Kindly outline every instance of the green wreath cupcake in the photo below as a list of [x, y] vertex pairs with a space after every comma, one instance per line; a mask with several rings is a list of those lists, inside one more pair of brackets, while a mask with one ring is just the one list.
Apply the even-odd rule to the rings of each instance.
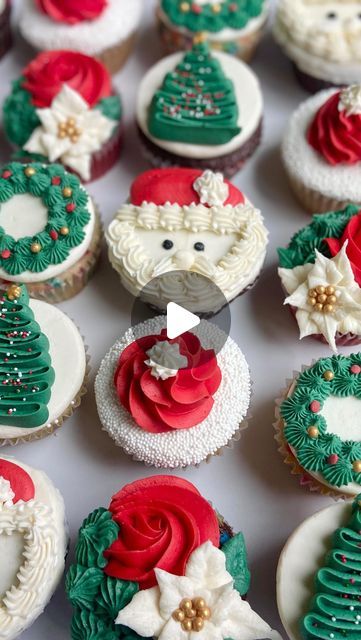
[[59, 302], [74, 296], [84, 287], [95, 268], [100, 253], [102, 232], [100, 216], [94, 203], [76, 176], [66, 172], [61, 165], [53, 165], [9, 163], [0, 169], [0, 282], [20, 282], [26, 284], [31, 297], [51, 302]]
[[353, 497], [361, 491], [361, 437], [359, 423], [361, 404], [361, 353], [356, 353], [349, 356], [334, 356], [321, 359], [295, 375], [282, 392], [276, 408], [276, 438], [280, 445], [280, 450], [286, 463], [292, 466], [293, 473], [301, 475], [301, 484], [308, 486], [311, 490], [335, 497]]

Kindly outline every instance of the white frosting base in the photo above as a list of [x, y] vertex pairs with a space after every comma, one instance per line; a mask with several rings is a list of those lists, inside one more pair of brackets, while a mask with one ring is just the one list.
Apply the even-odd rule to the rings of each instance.
[[163, 59], [150, 69], [143, 79], [139, 88], [136, 109], [137, 122], [145, 136], [159, 147], [167, 151], [183, 157], [207, 159], [223, 156], [238, 150], [255, 132], [260, 124], [263, 111], [263, 99], [258, 79], [251, 69], [244, 63], [236, 58], [222, 52], [212, 52], [213, 56], [219, 60], [226, 76], [233, 81], [239, 112], [238, 124], [241, 128], [241, 132], [226, 144], [218, 145], [195, 145], [172, 141], [163, 140], [153, 137], [148, 131], [148, 110], [154, 95], [161, 86], [165, 75], [176, 67], [183, 57], [185, 53], [176, 53]]
[[22, 0], [22, 10], [19, 20], [19, 28], [24, 38], [37, 50], [45, 50], [68, 49], [82, 52], [88, 55], [94, 56], [113, 46], [120, 44], [133, 34], [136, 30], [140, 21], [142, 9], [142, 0], [132, 0], [126, 3], [119, 0], [108, 0], [108, 6], [98, 19], [71, 25], [54, 21], [37, 9], [33, 0]]
[[340, 164], [335, 166], [328, 164], [321, 155], [308, 144], [306, 134], [309, 127], [319, 109], [338, 89], [331, 89], [318, 93], [302, 103], [293, 115], [286, 130], [282, 145], [282, 156], [285, 167], [290, 176], [303, 183], [306, 187], [314, 190], [330, 198], [358, 203], [361, 202], [361, 163], [353, 165]]
[[339, 503], [331, 506], [315, 514], [306, 520], [296, 529], [287, 542], [280, 556], [277, 573], [277, 599], [279, 612], [283, 625], [290, 640], [302, 640], [300, 629], [300, 622], [309, 609], [314, 590], [314, 579], [318, 569], [323, 566], [326, 553], [331, 549], [331, 536], [336, 529], [346, 524], [350, 516], [350, 503]]
[[36, 433], [58, 419], [66, 410], [77, 395], [81, 388], [84, 380], [86, 369], [86, 355], [83, 340], [76, 326], [70, 318], [56, 307], [41, 301], [31, 300], [30, 305], [36, 320], [39, 324], [42, 331], [49, 339], [51, 362], [55, 372], [55, 379], [52, 389], [51, 397], [48, 405], [49, 415], [47, 423], [35, 428], [25, 428], [4, 426], [0, 425], [0, 438], [19, 438]]
[[[11, 634], [0, 627], [0, 637], [5, 640], [12, 640], [29, 627], [42, 612], [48, 603], [60, 580], [64, 570], [68, 539], [66, 527], [64, 502], [61, 495], [44, 472], [36, 470], [8, 456], [0, 456], [4, 459], [9, 460], [25, 470], [31, 477], [35, 486], [35, 500], [44, 504], [52, 510], [53, 522], [56, 533], [57, 556], [54, 560], [54, 569], [51, 577], [43, 581], [36, 600], [32, 602], [32, 609], [31, 614], [24, 617], [19, 616], [16, 627], [12, 627]], [[23, 545], [19, 545], [23, 542], [19, 533], [11, 536], [0, 536], [0, 564], [1, 568], [0, 583], [0, 598], [3, 594], [3, 589], [7, 590], [10, 586], [9, 582], [5, 583], [5, 575], [11, 579], [11, 583], [16, 584], [15, 578], [20, 566], [25, 561], [22, 556]], [[42, 556], [41, 561], [47, 560]]]
[[[30, 236], [32, 235], [31, 231], [35, 226], [39, 227], [39, 221], [42, 222], [44, 217], [44, 206], [41, 200], [29, 194], [25, 194], [20, 196], [16, 196], [7, 202], [0, 204], [0, 224], [9, 232], [18, 225], [21, 219], [21, 237]], [[85, 235], [83, 242], [79, 245], [71, 249], [67, 258], [62, 263], [51, 265], [44, 270], [38, 273], [37, 272], [25, 271], [15, 276], [8, 274], [5, 270], [0, 267], [0, 278], [13, 282], [20, 282], [24, 284], [42, 282], [56, 278], [57, 276], [73, 266], [84, 256], [90, 246], [94, 230], [96, 218], [94, 204], [89, 196], [88, 203], [88, 210], [91, 216], [90, 220], [84, 229]], [[14, 204], [14, 198], [19, 205], [18, 198], [22, 198], [20, 202], [23, 209], [20, 211]], [[10, 218], [5, 225], [1, 219], [7, 215]], [[26, 217], [24, 213], [28, 216], [28, 224], [26, 224]]]
[[[121, 352], [137, 338], [154, 333], [158, 334], [166, 325], [166, 317], [158, 316], [127, 331], [125, 335], [114, 344], [102, 362], [95, 383], [95, 391], [98, 413], [104, 429], [123, 450], [135, 459], [159, 468], [179, 468], [198, 464], [215, 454], [235, 437], [242, 422], [246, 417], [250, 402], [251, 386], [249, 369], [244, 356], [234, 341], [229, 337], [217, 357], [218, 364], [222, 372], [222, 382], [214, 397], [214, 405], [208, 417], [200, 424], [190, 429], [176, 430], [167, 433], [157, 434], [149, 433], [138, 427], [132, 417], [121, 404], [117, 396], [113, 381], [114, 374]], [[200, 324], [193, 332], [198, 335], [204, 348], [214, 348], [222, 333], [215, 325], [202, 320]]]

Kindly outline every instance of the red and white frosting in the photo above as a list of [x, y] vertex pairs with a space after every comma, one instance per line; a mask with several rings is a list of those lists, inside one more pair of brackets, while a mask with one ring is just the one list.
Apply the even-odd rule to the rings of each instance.
[[359, 214], [352, 217], [345, 228], [341, 238], [326, 238], [325, 241], [333, 257], [337, 255], [345, 244], [347, 242], [346, 252], [349, 260], [357, 283], [361, 288], [361, 211]]
[[36, 4], [40, 11], [56, 22], [65, 23], [72, 25], [86, 21], [92, 21], [97, 19], [107, 7], [108, 0], [35, 0]]
[[[0, 505], [8, 503], [15, 504], [20, 501], [27, 502], [35, 498], [35, 489], [33, 481], [28, 473], [21, 467], [7, 459], [0, 458]], [[5, 496], [5, 488], [7, 492]]]

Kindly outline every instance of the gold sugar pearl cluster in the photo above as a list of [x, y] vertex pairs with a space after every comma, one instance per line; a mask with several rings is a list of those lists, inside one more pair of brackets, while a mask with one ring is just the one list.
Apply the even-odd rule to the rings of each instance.
[[335, 287], [331, 286], [324, 285], [320, 285], [315, 288], [309, 290], [308, 295], [308, 301], [311, 306], [317, 311], [330, 314], [335, 311], [335, 303], [337, 302], [336, 291]]
[[193, 631], [198, 632], [202, 631], [204, 627], [205, 621], [210, 619], [211, 615], [211, 611], [203, 598], [199, 597], [193, 599], [185, 598], [180, 602], [179, 608], [173, 612], [173, 619], [180, 623], [184, 631], [189, 632]]
[[63, 139], [67, 137], [72, 141], [70, 142], [77, 143], [83, 131], [78, 127], [75, 119], [71, 117], [68, 117], [67, 120], [62, 122], [58, 124], [58, 138]]
[[18, 284], [13, 284], [8, 287], [6, 291], [6, 295], [7, 295], [9, 301], [13, 301], [21, 297], [21, 288]]

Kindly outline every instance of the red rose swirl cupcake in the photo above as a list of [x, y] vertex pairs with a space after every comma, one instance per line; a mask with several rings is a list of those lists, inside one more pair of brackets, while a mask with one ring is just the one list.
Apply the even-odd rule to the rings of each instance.
[[5, 101], [3, 109], [5, 132], [10, 142], [19, 149], [18, 156], [22, 159], [32, 158], [45, 162], [61, 162], [68, 169], [76, 173], [85, 182], [97, 179], [109, 170], [118, 160], [122, 141], [122, 109], [119, 96], [114, 91], [109, 73], [100, 61], [77, 52], [60, 50], [41, 53], [24, 69], [20, 78], [14, 82], [11, 93]]
[[229, 525], [220, 517], [190, 482], [173, 476], [158, 476], [134, 482], [126, 486], [113, 497], [108, 509], [98, 508], [85, 519], [80, 530], [75, 553], [76, 559], [69, 572], [66, 581], [66, 590], [74, 611], [71, 630], [72, 640], [123, 638], [145, 638], [183, 640], [216, 638], [224, 640], [230, 636], [236, 640], [266, 638], [279, 640], [280, 636], [259, 617], [243, 599], [248, 590], [250, 577], [243, 533], [234, 534]]

